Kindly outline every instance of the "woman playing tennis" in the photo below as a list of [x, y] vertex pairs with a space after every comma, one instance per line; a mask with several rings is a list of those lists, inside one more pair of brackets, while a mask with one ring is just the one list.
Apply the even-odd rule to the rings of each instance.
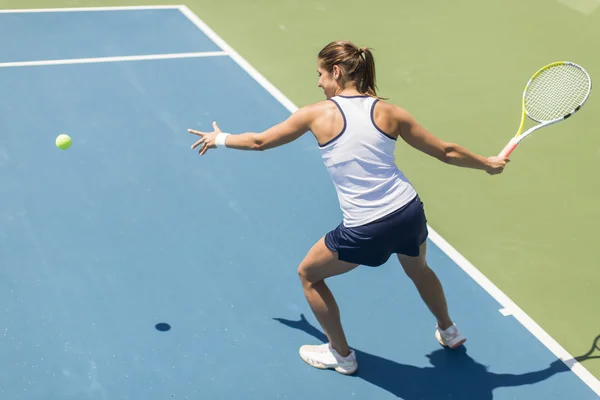
[[316, 139], [325, 165], [336, 189], [343, 217], [340, 225], [317, 241], [299, 265], [298, 272], [306, 299], [328, 339], [328, 344], [301, 346], [299, 353], [304, 361], [317, 368], [332, 368], [343, 374], [352, 374], [359, 368], [355, 354], [346, 341], [337, 304], [324, 279], [348, 272], [360, 265], [375, 267], [383, 264], [395, 253], [406, 274], [414, 283], [421, 297], [437, 320], [435, 335], [440, 344], [453, 348], [460, 346], [466, 339], [459, 331], [449, 315], [443, 288], [435, 273], [429, 268], [426, 259], [427, 224], [423, 205], [415, 189], [395, 163], [394, 150], [398, 138], [426, 154], [452, 165], [483, 170], [491, 175], [501, 173], [509, 159], [502, 157], [481, 157], [458, 145], [442, 141], [428, 132], [404, 109], [383, 101], [377, 96], [374, 58], [369, 48], [359, 48], [349, 41], [337, 41], [328, 44], [318, 53], [317, 66], [319, 77], [318, 86], [324, 90], [326, 100], [300, 108], [286, 120], [260, 133], [227, 134], [223, 132], [213, 123], [214, 132], [187, 131], [201, 137], [191, 146], [202, 155], [212, 148], [226, 148], [242, 150], [266, 150], [289, 143], [310, 131]]

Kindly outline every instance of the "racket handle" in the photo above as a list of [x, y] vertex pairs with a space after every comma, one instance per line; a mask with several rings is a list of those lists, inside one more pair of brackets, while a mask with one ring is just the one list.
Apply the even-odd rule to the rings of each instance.
[[499, 154], [498, 157], [508, 157], [518, 145], [518, 141], [514, 138], [513, 137]]

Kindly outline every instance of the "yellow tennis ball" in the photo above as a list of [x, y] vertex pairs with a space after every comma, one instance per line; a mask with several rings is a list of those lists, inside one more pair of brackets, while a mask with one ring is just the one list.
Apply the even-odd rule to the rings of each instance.
[[65, 134], [60, 134], [56, 139], [56, 146], [61, 149], [65, 150], [69, 148], [72, 142], [71, 137]]

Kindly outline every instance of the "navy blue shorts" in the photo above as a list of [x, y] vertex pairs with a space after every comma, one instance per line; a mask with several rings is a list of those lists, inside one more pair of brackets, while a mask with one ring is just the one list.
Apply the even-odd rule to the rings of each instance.
[[420, 254], [420, 246], [428, 237], [427, 222], [422, 201], [417, 195], [413, 200], [399, 209], [377, 220], [361, 226], [349, 228], [341, 224], [325, 236], [325, 244], [330, 250], [338, 253], [338, 258], [344, 261], [374, 267], [384, 264], [392, 254], [402, 254], [415, 257]]

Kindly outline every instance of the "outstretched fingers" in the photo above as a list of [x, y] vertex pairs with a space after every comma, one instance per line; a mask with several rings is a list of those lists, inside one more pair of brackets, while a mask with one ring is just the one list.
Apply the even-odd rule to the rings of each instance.
[[193, 143], [191, 147], [191, 149], [194, 149], [200, 145], [204, 143], [204, 137], [207, 133], [202, 132], [191, 129], [188, 129], [188, 132], [194, 134], [201, 137], [200, 138], [200, 139]]

